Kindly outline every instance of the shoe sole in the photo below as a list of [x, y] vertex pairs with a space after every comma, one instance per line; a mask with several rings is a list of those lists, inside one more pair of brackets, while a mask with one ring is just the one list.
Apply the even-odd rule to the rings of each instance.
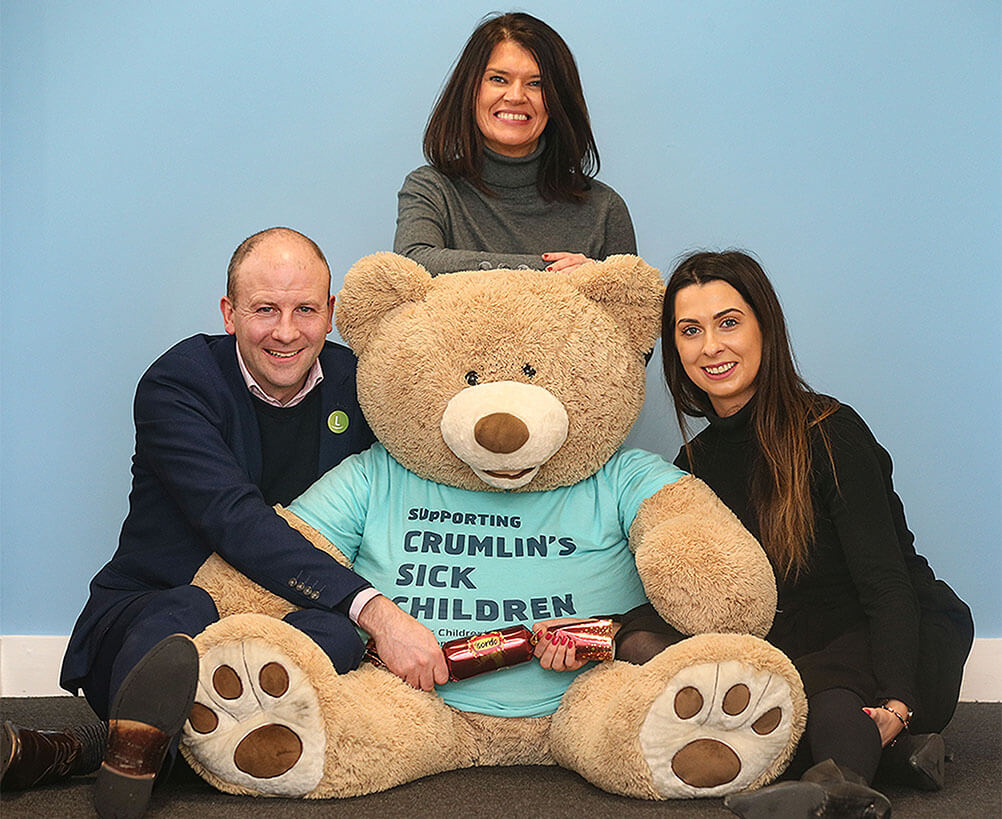
[[885, 819], [890, 816], [890, 803], [883, 795], [866, 787], [843, 781], [819, 783], [801, 780], [794, 782], [784, 782], [755, 791], [733, 794], [725, 798], [724, 806], [743, 819], [810, 819], [815, 816], [827, 819]]
[[193, 642], [186, 635], [172, 635], [155, 645], [127, 675], [118, 692], [111, 710], [108, 750], [95, 782], [94, 803], [100, 819], [135, 819], [145, 813], [155, 779], [171, 741], [181, 730], [191, 711], [197, 685], [198, 655]]
[[822, 815], [827, 799], [825, 791], [818, 785], [811, 782], [798, 781], [794, 782], [784, 782], [755, 791], [738, 793], [727, 796], [724, 801], [725, 807], [744, 819], [774, 819], [778, 817], [810, 817]]

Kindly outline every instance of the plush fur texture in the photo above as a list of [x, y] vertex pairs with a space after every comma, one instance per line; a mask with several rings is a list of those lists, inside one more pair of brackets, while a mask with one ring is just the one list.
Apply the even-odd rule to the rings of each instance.
[[[577, 771], [603, 789], [639, 798], [662, 799], [641, 743], [641, 728], [656, 698], [664, 692], [668, 683], [677, 675], [696, 666], [706, 666], [708, 687], [716, 680], [718, 665], [740, 657], [741, 664], [783, 679], [795, 692], [800, 686], [799, 677], [791, 662], [780, 652], [762, 640], [748, 635], [702, 634], [670, 648], [640, 667], [620, 662], [605, 663], [577, 680], [565, 695], [561, 707], [554, 716], [551, 737], [554, 757], [559, 764]], [[785, 744], [769, 765], [741, 787], [758, 787], [779, 775], [789, 762], [796, 745]], [[793, 697], [793, 706], [787, 716], [793, 733], [800, 736], [806, 723], [806, 699]], [[697, 796], [718, 795], [731, 789], [719, 787], [715, 789], [695, 789], [680, 795]], [[702, 733], [707, 734], [705, 721], [713, 716], [702, 712], [698, 717]]]
[[770, 628], [777, 601], [773, 572], [765, 554], [736, 517], [701, 480], [690, 476], [664, 488], [644, 502], [631, 528], [630, 539], [648, 598], [673, 626], [687, 634], [715, 631], [745, 632], [763, 637]]
[[[672, 646], [642, 667], [610, 661], [578, 677], [551, 718], [506, 718], [454, 711], [436, 695], [414, 690], [389, 672], [369, 665], [339, 676], [318, 646], [279, 618], [293, 606], [248, 581], [214, 555], [200, 570], [194, 582], [210, 591], [224, 617], [196, 639], [201, 655], [200, 685], [182, 751], [205, 778], [223, 791], [313, 798], [350, 796], [377, 791], [440, 771], [477, 765], [562, 764], [609, 791], [647, 799], [718, 795], [769, 781], [786, 766], [805, 724], [806, 704], [796, 671], [782, 654], [756, 636], [767, 633], [776, 602], [774, 579], [762, 549], [703, 483], [688, 476], [645, 500], [628, 536], [647, 595], [667, 620], [694, 637]], [[419, 264], [385, 252], [363, 259], [350, 269], [337, 302], [337, 327], [359, 356], [358, 398], [377, 437], [398, 462], [425, 479], [477, 491], [538, 491], [575, 484], [595, 473], [622, 444], [644, 401], [645, 355], [658, 336], [663, 285], [659, 273], [636, 257], [622, 256], [584, 265], [569, 274], [511, 270], [458, 273], [432, 278]], [[315, 546], [346, 562], [334, 544], [280, 507], [277, 511]], [[461, 396], [443, 427], [443, 415], [455, 397], [482, 384], [493, 389]], [[546, 425], [566, 414], [566, 439]], [[488, 404], [496, 417], [485, 430], [477, 419]], [[526, 481], [518, 466], [539, 466]], [[524, 437], [527, 462], [517, 460]]]
[[[401, 464], [422, 477], [461, 488], [491, 491], [449, 448], [440, 435], [428, 436], [429, 419], [440, 419], [452, 397], [469, 386], [466, 375], [475, 372], [480, 383], [515, 381], [544, 387], [563, 403], [569, 417], [567, 441], [522, 491], [539, 491], [576, 483], [597, 471], [622, 443], [639, 414], [644, 398], [644, 357], [656, 341], [663, 284], [657, 271], [633, 256], [615, 256], [601, 264], [585, 264], [570, 274], [515, 270], [481, 271], [432, 277], [410, 261], [386, 252], [362, 259], [348, 271], [336, 309], [337, 328], [359, 356], [358, 399], [375, 434]], [[536, 370], [531, 378], [522, 371], [527, 363]]]
[[[244, 612], [255, 612], [279, 619], [299, 607], [271, 593], [239, 572], [214, 552], [200, 568], [193, 579], [192, 583], [208, 591], [214, 600], [221, 618]], [[316, 547], [330, 554], [343, 565], [351, 566], [346, 557], [319, 532], [279, 505], [275, 505], [276, 512]]]

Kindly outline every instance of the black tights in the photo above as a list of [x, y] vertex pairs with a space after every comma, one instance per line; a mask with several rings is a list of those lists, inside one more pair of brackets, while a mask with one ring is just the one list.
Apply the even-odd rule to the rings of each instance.
[[615, 639], [615, 658], [634, 664], [643, 664], [668, 647], [678, 641], [669, 635], [650, 631], [631, 631], [624, 634], [618, 634]]
[[864, 778], [867, 783], [872, 782], [882, 753], [880, 734], [875, 722], [862, 710], [865, 704], [858, 694], [848, 689], [834, 688], [817, 693], [808, 698], [808, 718], [806, 731], [800, 747], [806, 745], [813, 763], [831, 759], [842, 768], [847, 768]]

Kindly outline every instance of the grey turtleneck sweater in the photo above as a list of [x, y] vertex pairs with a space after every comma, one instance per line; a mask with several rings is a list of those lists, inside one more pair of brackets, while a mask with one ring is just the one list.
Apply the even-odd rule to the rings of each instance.
[[636, 254], [636, 242], [632, 223], [625, 202], [613, 189], [594, 179], [584, 203], [545, 202], [535, 188], [541, 147], [524, 158], [510, 158], [485, 149], [483, 180], [496, 195], [487, 195], [465, 180], [449, 178], [431, 166], [423, 166], [408, 174], [398, 195], [398, 213], [394, 250], [417, 261], [433, 275], [461, 270], [504, 268], [545, 268], [541, 253], [565, 251], [581, 253], [594, 260], [621, 253]]

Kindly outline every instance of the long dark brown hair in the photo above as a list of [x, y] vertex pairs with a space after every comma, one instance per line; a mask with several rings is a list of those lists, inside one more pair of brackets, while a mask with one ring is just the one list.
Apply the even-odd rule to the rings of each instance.
[[668, 281], [662, 317], [662, 350], [665, 379], [671, 392], [691, 469], [696, 470], [693, 458], [699, 456], [692, 445], [687, 417], [706, 417], [714, 413], [708, 395], [687, 377], [675, 346], [675, 295], [683, 288], [718, 280], [731, 285], [752, 309], [759, 324], [762, 338], [761, 362], [755, 381], [755, 394], [751, 423], [758, 449], [749, 489], [750, 505], [759, 521], [760, 541], [780, 575], [795, 577], [806, 564], [807, 552], [814, 536], [814, 511], [811, 496], [811, 430], [816, 427], [832, 461], [827, 438], [819, 424], [840, 406], [834, 399], [815, 393], [797, 372], [782, 309], [768, 277], [755, 259], [740, 251], [695, 253], [681, 260]]
[[484, 140], [476, 122], [475, 107], [484, 72], [494, 47], [505, 40], [515, 42], [530, 53], [539, 67], [544, 103], [548, 113], [548, 121], [543, 133], [544, 144], [536, 186], [544, 199], [578, 202], [586, 199], [591, 179], [598, 173], [600, 162], [575, 61], [568, 47], [558, 33], [544, 22], [526, 13], [509, 13], [487, 19], [473, 32], [436, 104], [425, 131], [423, 145], [425, 157], [431, 165], [449, 177], [466, 179], [485, 192], [491, 193], [482, 180]]

